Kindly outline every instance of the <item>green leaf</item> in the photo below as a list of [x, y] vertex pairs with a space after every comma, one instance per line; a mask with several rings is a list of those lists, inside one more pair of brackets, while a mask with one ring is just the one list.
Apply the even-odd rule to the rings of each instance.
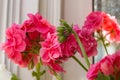
[[21, 80], [14, 74], [13, 74], [11, 80]]
[[37, 74], [34, 70], [32, 73], [32, 76], [37, 76]]
[[97, 78], [94, 80], [111, 80], [110, 77], [111, 76], [106, 76], [100, 72], [99, 71]]

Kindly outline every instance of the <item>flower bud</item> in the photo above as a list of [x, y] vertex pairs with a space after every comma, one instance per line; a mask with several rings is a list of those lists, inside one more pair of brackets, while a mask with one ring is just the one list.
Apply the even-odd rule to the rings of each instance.
[[62, 27], [57, 27], [57, 32], [64, 32], [65, 28], [61, 26]]
[[60, 43], [61, 43], [65, 41], [67, 37], [64, 35], [63, 35], [58, 38], [58, 39]]

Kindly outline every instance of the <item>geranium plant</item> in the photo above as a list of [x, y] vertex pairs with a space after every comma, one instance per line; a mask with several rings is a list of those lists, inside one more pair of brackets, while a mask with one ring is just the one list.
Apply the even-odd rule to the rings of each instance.
[[[114, 42], [120, 43], [120, 27], [115, 18], [104, 12], [96, 11], [97, 12], [92, 12], [87, 16], [85, 21], [82, 27], [81, 28], [76, 24], [69, 25], [66, 21], [62, 20], [60, 20], [61, 23], [59, 27], [56, 27], [51, 24], [44, 18], [38, 13], [34, 14], [28, 14], [29, 19], [25, 20], [22, 24], [14, 24], [6, 30], [6, 42], [2, 44], [2, 48], [5, 52], [5, 53], [15, 64], [19, 64], [17, 65], [22, 68], [23, 67], [30, 69], [28, 70], [35, 68], [36, 70], [32, 72], [33, 77], [36, 77], [36, 80], [40, 80], [40, 77], [47, 71], [49, 71], [51, 75], [55, 76], [57, 80], [62, 80], [57, 73], [66, 72], [61, 65], [63, 63], [67, 61], [68, 59], [73, 58], [80, 66], [82, 68], [87, 72], [86, 76], [88, 80], [120, 80], [120, 52], [119, 50], [115, 52], [115, 54], [108, 53], [107, 46]], [[98, 41], [101, 41], [106, 52], [106, 56], [95, 64], [91, 64], [89, 61], [88, 57], [92, 57], [97, 55], [98, 53], [97, 49]], [[83, 59], [84, 57], [85, 63], [86, 61], [87, 66], [83, 65], [83, 64], [79, 59], [74, 56], [77, 52]], [[41, 67], [44, 67], [42, 66], [46, 66], [49, 68], [46, 70], [41, 71]], [[14, 75], [12, 79], [12, 80], [17, 79], [15, 75]]]

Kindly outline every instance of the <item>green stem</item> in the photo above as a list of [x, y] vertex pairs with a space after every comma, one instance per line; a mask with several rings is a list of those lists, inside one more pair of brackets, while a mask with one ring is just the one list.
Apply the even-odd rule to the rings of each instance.
[[36, 71], [34, 71], [32, 72], [32, 76], [36, 78], [36, 80], [41, 80], [41, 76], [47, 71], [43, 70], [43, 71], [40, 70], [42, 66], [42, 63], [40, 62], [38, 63], [37, 63], [35, 67]]
[[81, 41], [80, 40], [76, 32], [74, 30], [73, 33], [78, 43], [78, 45], [79, 45], [83, 55], [85, 60], [88, 67], [90, 67], [90, 62], [89, 61], [86, 53]]
[[38, 63], [36, 66], [36, 71], [37, 73], [36, 78], [37, 80], [41, 80], [41, 78], [39, 77], [41, 77], [40, 73], [41, 63]]
[[107, 48], [105, 44], [104, 39], [101, 39], [102, 42], [105, 49], [107, 56], [108, 54]]
[[56, 73], [55, 76], [57, 80], [62, 80]]
[[87, 73], [88, 69], [79, 61], [81, 60], [79, 60], [74, 56], [71, 57], [84, 69]]
[[62, 80], [60, 77], [52, 68], [48, 66], [49, 68], [53, 73], [57, 80]]
[[102, 31], [101, 31], [99, 35], [100, 35], [102, 44], [103, 44], [105, 50], [107, 55], [108, 55], [107, 46], [106, 48], [105, 42]]

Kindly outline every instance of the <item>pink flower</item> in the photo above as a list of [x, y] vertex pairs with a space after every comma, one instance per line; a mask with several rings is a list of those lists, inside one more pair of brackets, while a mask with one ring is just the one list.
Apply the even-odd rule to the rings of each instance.
[[74, 55], [76, 51], [77, 47], [77, 43], [74, 36], [73, 35], [69, 35], [69, 36], [65, 42], [61, 43], [61, 48], [62, 54], [62, 58], [68, 58]]
[[[61, 67], [59, 63], [56, 63], [52, 61], [50, 63], [49, 61], [49, 65], [55, 72], [59, 73], [60, 72], [65, 72], [65, 70]], [[54, 73], [50, 70], [50, 71], [52, 74]]]
[[93, 79], [97, 78], [98, 73], [100, 70], [100, 64], [98, 63], [91, 65], [90, 68], [87, 73], [87, 78], [90, 80], [95, 80]]
[[54, 60], [60, 57], [61, 55], [60, 42], [59, 44], [58, 39], [56, 35], [54, 34], [52, 34], [48, 33], [48, 35], [44, 42], [41, 43], [42, 47], [40, 51], [42, 51], [40, 53], [43, 61], [47, 62], [51, 60]]
[[101, 27], [102, 22], [103, 18], [102, 13], [103, 15], [103, 12], [97, 11], [95, 12], [93, 12], [88, 15], [84, 24], [84, 27], [90, 30], [91, 32], [92, 30], [92, 34], [95, 30], [99, 29], [99, 27]]
[[99, 72], [101, 72], [103, 75], [108, 76], [110, 75], [116, 78], [117, 80], [120, 70], [120, 50], [111, 55], [109, 55], [104, 58], [98, 62], [92, 65], [88, 71], [87, 76], [87, 77], [89, 80], [93, 80], [97, 78]]
[[[59, 65], [58, 65], [59, 59], [62, 55], [61, 53], [60, 42], [59, 44], [58, 39], [56, 35], [57, 34], [52, 34], [48, 33], [47, 37], [44, 42], [41, 43], [42, 47], [40, 50], [40, 54], [43, 64], [50, 66], [56, 71], [59, 72], [64, 71], [61, 69], [59, 69], [60, 68]], [[58, 67], [59, 67], [58, 70], [57, 67]]]
[[20, 67], [28, 67], [28, 66], [32, 61], [35, 66], [38, 62], [38, 58], [39, 59], [37, 54], [30, 53], [26, 55], [22, 55], [22, 60], [17, 63], [17, 65], [18, 63]]
[[21, 29], [22, 27], [22, 31], [23, 30], [26, 32], [32, 32], [36, 30], [36, 26], [35, 25], [32, 21], [33, 20], [25, 20], [27, 21], [23, 21], [25, 22], [23, 23]]
[[26, 44], [24, 40], [26, 36], [25, 37], [25, 32], [22, 30], [21, 30], [19, 25], [15, 24], [14, 23], [11, 27], [6, 30], [6, 39], [7, 39], [3, 46], [2, 47], [5, 51], [8, 57], [13, 60], [13, 61], [18, 63], [18, 62], [22, 60], [22, 56], [21, 52], [23, 52], [25, 50], [26, 46]]
[[106, 56], [105, 58], [100, 61], [100, 65], [101, 63], [100, 67], [101, 71], [105, 74], [103, 75], [109, 75], [113, 74], [114, 70], [112, 57], [110, 56]]
[[113, 60], [113, 64], [116, 69], [120, 71], [120, 50], [118, 51], [112, 55]]
[[[85, 50], [87, 55], [89, 56], [87, 57], [94, 56], [97, 54], [97, 42], [92, 36], [91, 32], [89, 32], [89, 29], [85, 28], [84, 27], [81, 31], [77, 25], [76, 24], [73, 28], [77, 33], [79, 37], [79, 39], [80, 39]], [[79, 53], [83, 56], [79, 46], [78, 45], [77, 49]]]
[[45, 19], [38, 13], [34, 14], [36, 15], [30, 14], [28, 14], [29, 19], [30, 17], [30, 23], [32, 20], [32, 22], [35, 26], [31, 28], [34, 29], [41, 33], [45, 33], [49, 31], [51, 30], [49, 29], [53, 29], [53, 31], [55, 30], [51, 27], [54, 27]]
[[113, 60], [111, 56], [107, 56], [98, 62], [92, 65], [91, 66], [87, 73], [87, 77], [89, 80], [93, 80], [97, 78], [99, 72], [102, 73], [104, 73], [102, 74], [107, 76], [108, 75], [112, 75], [114, 73]]
[[46, 38], [48, 31], [50, 33], [54, 33], [55, 31], [55, 27], [53, 26], [45, 19], [38, 13], [34, 14], [36, 15], [32, 14], [28, 14], [28, 17], [31, 19], [24, 21], [23, 25], [22, 23], [22, 28], [21, 26], [22, 30], [24, 30], [26, 32], [34, 32], [35, 31], [40, 33], [42, 38]]

